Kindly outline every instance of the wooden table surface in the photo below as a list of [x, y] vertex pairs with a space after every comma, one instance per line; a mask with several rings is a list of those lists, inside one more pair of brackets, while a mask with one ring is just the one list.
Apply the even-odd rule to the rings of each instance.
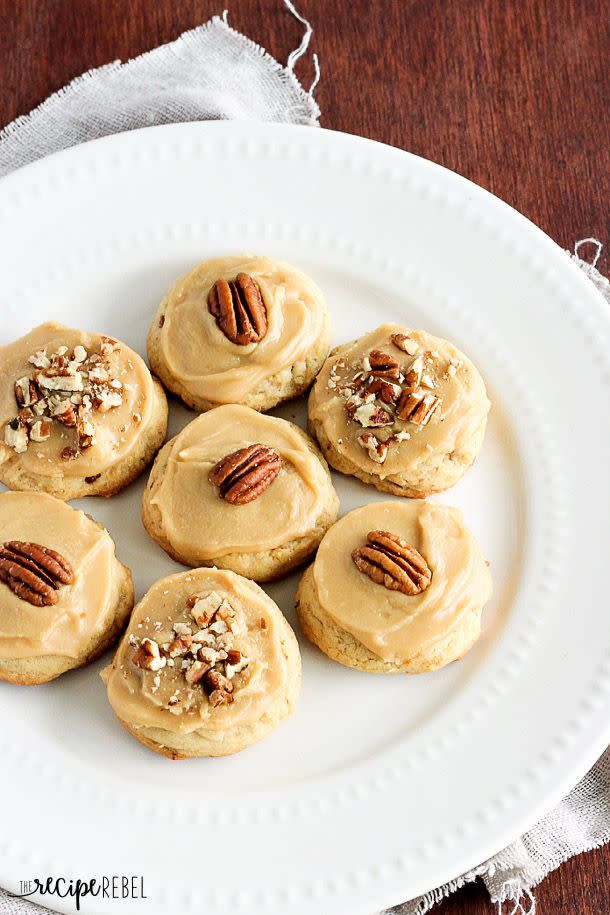
[[[441, 163], [490, 190], [529, 217], [566, 249], [581, 237], [594, 236], [610, 245], [609, 94], [610, 15], [603, 0], [328, 0], [297, 0], [299, 8], [315, 25], [313, 48], [319, 53], [323, 77], [315, 94], [322, 111], [321, 125], [393, 144]], [[172, 39], [227, 7], [231, 24], [262, 44], [282, 62], [300, 40], [301, 28], [276, 0], [9, 0], [0, 0], [0, 127], [29, 110], [83, 71], [117, 58], [125, 59]], [[610, 911], [610, 849], [587, 854], [567, 863], [543, 882], [537, 891], [538, 915], [608, 915]], [[481, 885], [465, 889], [433, 910], [440, 915], [490, 915], [495, 911]], [[309, 86], [311, 63], [301, 61], [298, 73]], [[610, 261], [606, 250], [599, 266], [608, 274]]]

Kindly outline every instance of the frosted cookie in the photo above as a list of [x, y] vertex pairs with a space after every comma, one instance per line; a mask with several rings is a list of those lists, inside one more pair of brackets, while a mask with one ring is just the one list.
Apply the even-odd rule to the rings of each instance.
[[322, 541], [315, 560], [302, 577], [297, 594], [297, 611], [304, 634], [334, 661], [360, 670], [384, 673], [420, 673], [434, 670], [462, 657], [479, 638], [482, 609], [492, 595], [491, 575], [476, 540], [464, 524], [461, 511], [441, 505], [415, 501], [373, 503], [348, 513], [329, 530]]
[[83, 666], [96, 658], [117, 639], [133, 606], [133, 586], [130, 570], [116, 559], [114, 543], [105, 528], [80, 511], [49, 495], [29, 492], [2, 492], [0, 496], [0, 680], [27, 685], [44, 683], [71, 669]]
[[175, 283], [162, 301], [148, 335], [148, 355], [152, 368], [166, 387], [194, 409], [204, 411], [221, 404], [238, 403], [263, 411], [300, 394], [307, 389], [327, 356], [330, 342], [330, 330], [326, 305], [321, 291], [309, 277], [286, 263], [266, 257], [238, 255], [204, 261]]
[[301, 675], [299, 648], [293, 632], [275, 603], [254, 583], [228, 571], [196, 569], [159, 580], [137, 605], [111, 665], [102, 672], [110, 703], [121, 724], [136, 738], [150, 748], [169, 757], [222, 756], [238, 752], [265, 736], [293, 711], [299, 692]]
[[468, 358], [447, 341], [424, 332], [387, 324], [355, 341], [335, 349], [319, 373], [310, 395], [308, 409], [310, 432], [316, 437], [329, 464], [341, 472], [352, 475], [380, 490], [407, 497], [423, 497], [454, 485], [473, 462], [482, 445], [490, 405], [482, 378]]
[[112, 496], [139, 475], [163, 442], [167, 427], [167, 402], [162, 387], [151, 375], [143, 360], [124, 344], [103, 335], [70, 329], [49, 321], [13, 343], [0, 347], [0, 481], [15, 490], [41, 490], [65, 500], [91, 495]]
[[326, 463], [315, 445], [300, 428], [285, 420], [260, 414], [250, 408], [237, 405], [226, 405], [199, 416], [164, 447], [155, 461], [143, 499], [142, 521], [150, 534], [172, 557], [185, 564], [227, 568], [258, 581], [266, 581], [281, 576], [313, 554], [325, 532], [337, 517], [338, 502]]

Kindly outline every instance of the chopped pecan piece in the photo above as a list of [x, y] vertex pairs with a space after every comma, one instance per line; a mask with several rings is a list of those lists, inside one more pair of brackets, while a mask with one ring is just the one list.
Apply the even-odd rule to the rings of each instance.
[[206, 673], [204, 684], [207, 690], [211, 691], [215, 689], [220, 689], [227, 692], [232, 692], [234, 687], [230, 680], [218, 671], [216, 670], [211, 670]]
[[208, 701], [211, 707], [216, 707], [222, 704], [227, 704], [233, 702], [233, 695], [227, 692], [220, 690], [213, 690], [208, 697]]
[[17, 404], [21, 407], [26, 407], [38, 402], [40, 397], [35, 381], [27, 376], [25, 376], [15, 382], [14, 391]]
[[7, 541], [0, 549], [0, 580], [4, 581], [17, 596], [35, 606], [48, 606], [58, 602], [57, 590], [63, 585], [70, 584], [74, 578], [73, 570], [67, 560], [54, 550], [35, 543], [18, 541]]
[[175, 657], [186, 653], [191, 648], [192, 642], [192, 636], [189, 634], [182, 634], [184, 635], [179, 635], [169, 644], [168, 651], [170, 657]]
[[408, 421], [418, 425], [426, 425], [429, 420], [440, 404], [440, 398], [432, 394], [425, 394], [422, 390], [413, 392], [405, 391], [399, 401], [396, 410], [398, 418], [404, 421]]
[[216, 463], [209, 473], [209, 479], [219, 490], [222, 497], [232, 505], [241, 505], [253, 501], [269, 487], [281, 470], [282, 460], [278, 452], [260, 444], [254, 444], [229, 454]]
[[391, 339], [392, 343], [404, 352], [410, 355], [416, 355], [419, 351], [420, 348], [418, 343], [412, 338], [407, 335], [401, 333], [391, 334]]
[[258, 284], [248, 273], [239, 273], [234, 281], [220, 279], [215, 282], [208, 295], [208, 307], [210, 312], [216, 319], [217, 325], [231, 343], [245, 345], [258, 342], [263, 339], [267, 331], [267, 313]]
[[234, 688], [232, 681], [217, 670], [212, 669], [206, 672], [203, 678], [203, 684], [208, 696], [209, 703], [214, 707], [223, 703], [233, 701], [232, 695]]
[[4, 436], [4, 441], [6, 445], [12, 448], [18, 454], [23, 453], [27, 451], [29, 440], [28, 430], [20, 422], [18, 418], [15, 418], [5, 425]]
[[360, 445], [367, 451], [370, 458], [377, 463], [384, 463], [388, 450], [388, 443], [381, 441], [372, 433], [366, 432], [359, 436], [357, 440]]
[[432, 573], [425, 560], [417, 550], [401, 538], [387, 531], [372, 531], [367, 534], [367, 544], [352, 551], [352, 559], [358, 569], [376, 583], [381, 584], [388, 589], [400, 592], [412, 596], [424, 591], [431, 583]]
[[190, 666], [185, 673], [186, 682], [191, 686], [193, 686], [200, 682], [206, 673], [210, 670], [210, 665], [207, 663], [196, 659]]
[[370, 368], [370, 373], [377, 377], [393, 379], [398, 380], [400, 376], [400, 367], [398, 362], [390, 355], [376, 349], [371, 351], [368, 357]]
[[50, 420], [36, 420], [30, 429], [30, 440], [37, 442], [41, 442], [46, 441], [50, 436], [52, 426]]
[[353, 413], [353, 417], [358, 423], [364, 427], [378, 427], [393, 424], [393, 418], [385, 409], [378, 405], [373, 401], [368, 403], [364, 403], [355, 409]]
[[400, 394], [401, 390], [400, 386], [387, 381], [379, 377], [375, 377], [368, 387], [368, 392], [373, 394], [386, 404], [395, 404]]
[[225, 622], [235, 617], [235, 611], [227, 601], [226, 599], [223, 599], [221, 604], [216, 612], [216, 620], [226, 621]]
[[58, 404], [52, 411], [52, 418], [64, 425], [68, 427], [75, 427], [77, 423], [77, 415], [71, 402], [66, 400]]
[[421, 382], [423, 369], [423, 358], [420, 356], [416, 356], [405, 373], [404, 384], [405, 385], [404, 390], [407, 394], [414, 392], [419, 388]]
[[158, 643], [150, 638], [144, 638], [132, 658], [133, 664], [143, 669], [153, 671], [157, 671], [166, 666], [166, 658], [161, 656]]

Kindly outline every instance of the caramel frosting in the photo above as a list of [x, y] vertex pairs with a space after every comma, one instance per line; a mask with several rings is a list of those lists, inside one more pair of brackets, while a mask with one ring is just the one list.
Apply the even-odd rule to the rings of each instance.
[[[174, 284], [162, 303], [163, 322], [159, 332], [162, 357], [170, 373], [195, 396], [219, 404], [239, 402], [268, 379], [297, 362], [306, 360], [314, 344], [320, 345], [320, 339], [328, 345], [330, 334], [326, 307], [322, 293], [315, 283], [304, 274], [286, 263], [266, 257], [241, 255], [206, 260]], [[246, 273], [254, 279], [260, 290], [266, 311], [267, 329], [261, 341], [243, 345], [230, 342], [218, 325], [207, 304], [210, 289], [218, 279], [234, 280], [238, 273]]]
[[[125, 345], [98, 333], [88, 333], [50, 322], [37, 327], [20, 339], [0, 349], [0, 462], [17, 461], [24, 472], [44, 476], [84, 477], [97, 475], [128, 455], [152, 413], [152, 377], [142, 358]], [[29, 379], [35, 379], [33, 392], [35, 402], [28, 406], [32, 396], [28, 389]], [[20, 416], [23, 420], [19, 428], [13, 429]], [[24, 408], [16, 398], [26, 399]]]
[[[475, 538], [466, 527], [460, 510], [442, 505], [418, 501], [403, 503], [389, 501], [370, 504], [350, 512], [329, 529], [322, 541], [314, 565], [314, 580], [320, 604], [337, 625], [350, 633], [385, 662], [401, 662], [433, 646], [445, 637], [473, 611], [479, 610], [490, 598], [492, 591], [491, 575]], [[359, 569], [352, 558], [352, 552], [366, 544], [368, 532], [387, 531], [407, 542], [420, 553], [432, 573], [429, 585], [419, 593], [410, 595], [389, 588], [372, 580]]]
[[[297, 427], [285, 420], [261, 414], [242, 405], [223, 405], [203, 414], [189, 424], [172, 440], [166, 467], [150, 495], [150, 502], [160, 511], [163, 533], [176, 550], [196, 555], [203, 560], [217, 558], [233, 552], [257, 552], [286, 544], [311, 532], [323, 510], [339, 505], [327, 471], [306, 435]], [[209, 477], [211, 469], [225, 456], [254, 444], [260, 444], [276, 451], [282, 460], [281, 470], [266, 489], [251, 502], [236, 505], [226, 501]]]
[[[285, 621], [276, 605], [256, 584], [229, 571], [197, 569], [165, 578], [155, 583], [134, 610], [129, 627], [118, 648], [112, 664], [102, 672], [111, 705], [119, 719], [134, 727], [153, 727], [184, 734], [200, 731], [207, 734], [250, 725], [258, 721], [286, 690], [288, 667], [282, 644]], [[217, 677], [210, 683], [210, 675]]]
[[6, 583], [0, 581], [0, 657], [12, 659], [54, 655], [79, 658], [84, 647], [98, 630], [108, 611], [112, 593], [113, 564], [115, 560], [114, 544], [107, 531], [83, 513], [46, 494], [29, 492], [2, 492], [0, 496], [0, 543], [17, 540], [38, 544], [60, 553], [73, 569], [73, 581], [57, 590], [57, 603], [47, 606], [35, 606], [15, 594]]
[[[419, 468], [446, 456], [468, 454], [485, 421], [490, 405], [482, 378], [470, 360], [450, 343], [420, 330], [409, 330], [394, 324], [385, 324], [355, 341], [339, 348], [327, 360], [317, 378], [310, 396], [308, 409], [310, 422], [321, 424], [334, 449], [364, 471], [385, 478], [417, 473]], [[378, 375], [370, 356], [376, 351], [391, 358], [389, 369], [379, 357]]]

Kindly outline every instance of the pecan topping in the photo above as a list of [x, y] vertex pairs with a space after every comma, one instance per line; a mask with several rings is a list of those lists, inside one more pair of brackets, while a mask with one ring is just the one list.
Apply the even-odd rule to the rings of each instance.
[[27, 451], [30, 441], [43, 442], [50, 438], [53, 422], [74, 430], [73, 441], [61, 454], [63, 460], [71, 459], [95, 443], [95, 427], [91, 419], [94, 411], [104, 413], [121, 406], [123, 402], [123, 384], [115, 375], [118, 367], [110, 362], [110, 357], [120, 349], [118, 343], [110, 338], [101, 337], [99, 353], [89, 352], [79, 343], [71, 352], [66, 345], [47, 355], [46, 348], [30, 356], [27, 361], [33, 367], [29, 374], [15, 380], [14, 392], [18, 415], [7, 423], [4, 430], [4, 442], [18, 454]]
[[48, 606], [58, 602], [57, 590], [63, 585], [69, 584], [74, 580], [73, 570], [65, 558], [55, 551], [35, 543], [16, 541], [7, 541], [0, 549], [0, 577], [17, 596], [35, 606]]
[[419, 344], [412, 338], [407, 335], [400, 333], [391, 334], [391, 339], [392, 343], [404, 352], [410, 355], [416, 355], [419, 350]]
[[424, 591], [430, 584], [432, 573], [425, 560], [416, 549], [400, 538], [386, 531], [372, 531], [367, 534], [367, 545], [356, 549], [352, 553], [352, 558], [358, 569], [376, 583], [381, 584], [388, 589], [400, 592], [412, 596]]
[[404, 381], [405, 386], [404, 390], [408, 393], [416, 391], [419, 387], [422, 379], [423, 365], [423, 360], [421, 356], [417, 356], [412, 362], [405, 374]]
[[212, 672], [208, 663], [196, 659], [186, 671], [185, 675], [185, 679], [188, 685], [193, 686], [198, 684], [208, 672]]
[[149, 638], [144, 638], [132, 658], [133, 664], [145, 670], [157, 671], [166, 666], [166, 658], [161, 656], [159, 646], [157, 642]]
[[381, 464], [386, 460], [389, 444], [380, 440], [372, 433], [366, 432], [359, 436], [357, 440], [359, 445], [367, 451], [370, 458], [377, 463]]
[[232, 681], [217, 670], [211, 669], [206, 672], [203, 677], [203, 684], [205, 689], [208, 694], [208, 701], [213, 708], [224, 703], [229, 703], [233, 701], [233, 694], [234, 687]]
[[64, 425], [68, 427], [75, 427], [77, 423], [77, 416], [75, 412], [74, 407], [70, 401], [63, 401], [54, 408], [52, 412], [52, 418]]
[[[132, 663], [143, 670], [151, 672], [152, 676], [145, 676], [144, 685], [153, 694], [159, 690], [162, 680], [176, 689], [166, 702], [166, 707], [174, 714], [182, 714], [197, 707], [203, 700], [212, 708], [233, 702], [236, 695], [249, 679], [247, 669], [251, 662], [245, 653], [243, 643], [236, 647], [236, 642], [247, 629], [235, 608], [219, 593], [212, 591], [187, 596], [180, 618], [172, 624], [172, 635], [168, 638], [164, 633], [138, 638], [133, 632], [129, 637], [129, 644], [134, 650], [131, 656]], [[163, 627], [161, 622], [154, 622], [155, 634]]]
[[348, 404], [348, 412], [358, 423], [364, 427], [379, 427], [393, 424], [393, 419], [386, 409], [378, 405], [372, 400], [351, 409]]
[[401, 392], [401, 387], [377, 377], [368, 385], [368, 392], [375, 395], [383, 402], [387, 404], [395, 404]]
[[270, 486], [281, 470], [282, 460], [278, 452], [260, 444], [254, 444], [229, 454], [216, 463], [209, 473], [209, 480], [219, 488], [221, 496], [231, 504], [238, 505], [249, 503], [255, 499]]
[[23, 407], [31, 406], [39, 401], [40, 395], [35, 381], [27, 376], [16, 381], [14, 387], [15, 398], [18, 406]]
[[396, 409], [396, 413], [399, 418], [404, 421], [409, 421], [418, 425], [424, 425], [428, 422], [440, 403], [440, 399], [433, 394], [426, 394], [420, 390], [415, 392], [404, 391], [399, 401]]
[[267, 331], [267, 313], [258, 284], [248, 273], [239, 273], [234, 281], [220, 279], [215, 282], [208, 295], [208, 307], [210, 312], [216, 319], [217, 325], [231, 343], [245, 345], [258, 342], [263, 339]]
[[370, 368], [370, 373], [376, 377], [387, 378], [397, 380], [400, 378], [400, 367], [398, 362], [392, 356], [376, 349], [371, 351], [368, 357]]

